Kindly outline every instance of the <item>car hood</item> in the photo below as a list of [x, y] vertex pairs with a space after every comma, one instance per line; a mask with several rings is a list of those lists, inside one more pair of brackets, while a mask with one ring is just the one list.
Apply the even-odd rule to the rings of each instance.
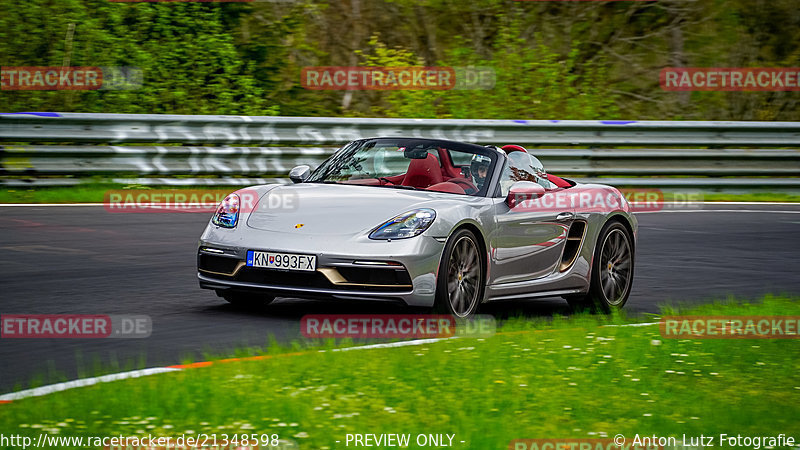
[[349, 235], [368, 232], [394, 216], [415, 208], [428, 207], [434, 208], [436, 204], [442, 201], [452, 202], [467, 201], [475, 198], [467, 196], [460, 199], [458, 195], [425, 191], [417, 191], [365, 186], [308, 183], [275, 187], [262, 196], [247, 220], [247, 227], [272, 232], [301, 233], [305, 235]]

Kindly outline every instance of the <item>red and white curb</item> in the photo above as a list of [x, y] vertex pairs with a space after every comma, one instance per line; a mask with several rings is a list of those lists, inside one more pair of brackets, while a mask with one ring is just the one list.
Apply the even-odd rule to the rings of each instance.
[[[208, 366], [218, 363], [224, 363], [238, 361], [250, 361], [268, 359], [275, 357], [294, 356], [316, 352], [324, 352], [329, 350], [319, 350], [303, 353], [292, 353], [273, 355], [267, 355], [239, 358], [233, 358], [180, 365], [142, 369], [95, 377], [74, 380], [6, 394], [0, 396], [0, 403], [9, 403], [13, 401], [31, 397], [42, 396], [71, 389], [89, 386], [97, 384], [136, 378], [152, 375], [167, 373]], [[396, 342], [333, 349], [329, 351], [335, 352], [422, 345], [454, 338], [430, 338]]]
[[30, 397], [42, 396], [61, 391], [103, 383], [134, 378], [151, 375], [182, 370], [177, 368], [159, 367], [131, 371], [89, 378], [81, 379], [49, 385], [2, 395], [0, 397], [0, 403], [9, 403], [12, 401]]
[[[214, 361], [209, 361], [163, 367], [149, 368], [69, 381], [11, 393], [0, 395], [0, 404], [32, 397], [42, 396], [71, 389], [104, 383], [184, 370], [209, 366], [220, 363], [262, 360], [274, 358], [295, 356], [317, 352], [338, 352], [423, 345], [454, 339], [459, 337], [448, 337], [446, 338], [431, 338], [349, 347], [305, 352], [270, 355], [263, 355], [239, 358], [231, 358]], [[660, 322], [650, 322], [646, 323], [639, 323], [619, 325], [604, 325], [600, 327], [636, 327], [658, 325]]]

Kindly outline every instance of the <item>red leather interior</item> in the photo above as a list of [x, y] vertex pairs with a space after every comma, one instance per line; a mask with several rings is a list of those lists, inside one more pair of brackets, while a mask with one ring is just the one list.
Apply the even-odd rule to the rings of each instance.
[[[399, 174], [379, 179], [372, 178], [344, 181], [349, 184], [374, 185], [401, 185], [434, 191], [462, 194], [473, 194], [477, 189], [470, 178], [463, 176], [460, 167], [455, 166], [447, 153], [446, 149], [440, 148], [438, 153], [444, 166], [440, 166], [439, 159], [433, 154], [428, 154], [426, 159], [412, 159], [405, 174]], [[572, 187], [573, 183], [557, 176], [548, 173], [547, 178], [559, 188], [567, 188]], [[508, 153], [517, 152], [527, 152], [523, 147], [516, 145], [507, 145], [501, 148]], [[523, 158], [525, 155], [516, 155]]]
[[382, 184], [380, 180], [375, 178], [365, 178], [367, 179], [345, 180], [340, 183], [347, 184], [363, 185], [372, 186], [379, 186]]
[[410, 186], [423, 189], [435, 184], [441, 183], [443, 180], [442, 172], [437, 158], [429, 153], [426, 159], [412, 159], [407, 172], [402, 182], [403, 186]]
[[465, 194], [465, 190], [457, 184], [450, 182], [443, 182], [430, 186], [425, 190], [433, 191], [453, 193], [461, 194]]
[[470, 179], [462, 177], [455, 177], [457, 178], [452, 178], [447, 181], [451, 183], [456, 184], [463, 189], [466, 194], [472, 194], [478, 191], [478, 189], [475, 185]]
[[346, 184], [366, 185], [371, 186], [375, 186], [390, 185], [399, 184], [404, 180], [405, 174], [396, 175], [382, 178], [375, 178], [353, 179], [340, 182]]
[[506, 145], [500, 148], [505, 151], [507, 154], [516, 151], [520, 151], [528, 153], [527, 152], [527, 151], [524, 147], [517, 145]]
[[567, 188], [572, 187], [572, 184], [564, 179], [557, 176], [551, 174], [547, 174], [547, 176], [548, 180], [555, 184], [557, 186], [561, 188]]
[[405, 174], [401, 174], [397, 175], [391, 176], [384, 178], [384, 183], [387, 184], [401, 184], [405, 176]]
[[441, 168], [445, 178], [462, 177], [461, 169], [455, 166], [448, 152], [445, 148], [438, 148], [439, 158], [441, 164]]

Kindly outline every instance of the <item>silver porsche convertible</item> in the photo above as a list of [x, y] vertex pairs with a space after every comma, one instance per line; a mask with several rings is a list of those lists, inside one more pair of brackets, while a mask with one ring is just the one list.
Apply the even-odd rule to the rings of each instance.
[[629, 296], [633, 279], [637, 222], [624, 195], [614, 187], [596, 184], [581, 184], [547, 173], [538, 159], [521, 146], [507, 145], [501, 148], [442, 140], [415, 138], [372, 138], [349, 142], [313, 171], [307, 166], [295, 167], [290, 173], [291, 185], [270, 184], [246, 188], [228, 195], [217, 209], [200, 239], [197, 259], [199, 284], [233, 303], [268, 303], [277, 296], [288, 297], [392, 301], [462, 317], [473, 315], [483, 303], [495, 301], [560, 296], [574, 306], [605, 310], [623, 307]]

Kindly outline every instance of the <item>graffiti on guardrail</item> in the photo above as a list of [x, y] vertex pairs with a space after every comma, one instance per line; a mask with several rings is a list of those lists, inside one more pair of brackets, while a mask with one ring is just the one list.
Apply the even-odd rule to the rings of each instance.
[[342, 144], [366, 137], [420, 137], [498, 145], [513, 143], [545, 148], [532, 149], [550, 172], [576, 180], [630, 187], [722, 189], [787, 191], [800, 189], [800, 146], [796, 138], [800, 131], [800, 122], [706, 122], [522, 120], [481, 120], [204, 116], [59, 113], [0, 114], [0, 142], [36, 144], [43, 141], [46, 145], [0, 145], [0, 183], [6, 186], [61, 185], [75, 184], [93, 177], [109, 177], [116, 182], [136, 184], [185, 185], [244, 185], [286, 181], [287, 171], [299, 164], [317, 165]]

